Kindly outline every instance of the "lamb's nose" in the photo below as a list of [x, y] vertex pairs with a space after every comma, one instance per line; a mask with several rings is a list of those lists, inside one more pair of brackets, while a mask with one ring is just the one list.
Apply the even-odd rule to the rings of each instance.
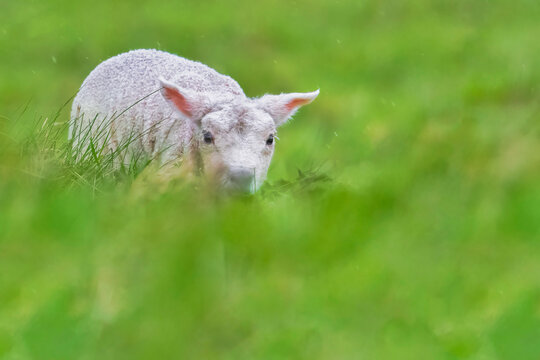
[[232, 167], [229, 172], [229, 176], [231, 181], [235, 187], [245, 191], [250, 191], [251, 187], [254, 177], [254, 169], [245, 167]]

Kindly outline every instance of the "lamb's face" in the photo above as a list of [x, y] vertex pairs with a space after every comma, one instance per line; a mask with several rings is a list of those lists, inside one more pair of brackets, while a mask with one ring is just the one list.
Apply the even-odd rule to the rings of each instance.
[[296, 93], [276, 95], [266, 95], [260, 98], [250, 99], [243, 96], [232, 96], [228, 93], [196, 93], [160, 78], [161, 92], [164, 98], [181, 116], [192, 122], [195, 131], [194, 140], [198, 145], [196, 150], [202, 163], [200, 167], [206, 175], [225, 188], [251, 192], [256, 191], [264, 182], [274, 150], [275, 142], [276, 128], [286, 122], [300, 107], [313, 101], [320, 91], [309, 93]]
[[209, 113], [203, 117], [200, 124], [197, 128], [197, 139], [199, 143], [199, 149], [205, 175], [210, 177], [225, 188], [247, 192], [254, 192], [261, 186], [265, 179], [274, 152], [276, 129], [275, 123], [270, 115], [253, 104], [229, 104]]

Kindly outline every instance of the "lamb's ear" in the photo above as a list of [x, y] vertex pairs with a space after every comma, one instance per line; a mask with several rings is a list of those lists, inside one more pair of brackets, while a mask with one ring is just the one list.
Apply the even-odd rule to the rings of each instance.
[[270, 114], [277, 126], [279, 126], [286, 122], [291, 117], [292, 117], [301, 106], [311, 103], [319, 94], [319, 90], [308, 93], [295, 93], [276, 95], [265, 95], [256, 100], [258, 104], [258, 107]]
[[174, 109], [190, 119], [197, 122], [210, 110], [210, 105], [208, 97], [203, 94], [183, 89], [175, 84], [160, 78], [159, 80], [161, 87], [160, 92], [165, 99]]

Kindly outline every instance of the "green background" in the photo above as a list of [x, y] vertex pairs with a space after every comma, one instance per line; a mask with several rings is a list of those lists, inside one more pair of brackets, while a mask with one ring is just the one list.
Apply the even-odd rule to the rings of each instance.
[[[540, 2], [531, 0], [426, 1], [324, 0], [270, 1], [134, 1], [0, 0], [0, 359], [540, 359]], [[149, 175], [108, 176], [67, 162], [58, 150], [65, 142], [65, 133], [44, 137], [39, 124], [68, 121], [69, 106], [54, 116], [95, 66], [110, 56], [135, 48], [157, 48], [200, 61], [236, 79], [250, 97], [270, 93], [322, 90], [316, 101], [299, 112], [281, 131], [267, 184], [253, 197], [222, 197], [197, 184], [159, 184]]]

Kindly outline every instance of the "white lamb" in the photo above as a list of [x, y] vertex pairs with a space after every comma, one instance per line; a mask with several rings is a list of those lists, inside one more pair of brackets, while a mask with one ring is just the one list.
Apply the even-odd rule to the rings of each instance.
[[75, 148], [84, 148], [90, 145], [113, 152], [121, 148], [126, 163], [133, 154], [143, 154], [164, 163], [182, 159], [183, 165], [212, 178], [224, 187], [254, 192], [264, 182], [273, 153], [276, 128], [284, 123], [302, 106], [314, 100], [319, 92], [266, 95], [259, 98], [248, 98], [235, 80], [219, 73], [205, 65], [166, 52], [155, 50], [135, 50], [108, 59], [95, 68], [85, 80], [73, 102], [71, 117], [70, 136]]

